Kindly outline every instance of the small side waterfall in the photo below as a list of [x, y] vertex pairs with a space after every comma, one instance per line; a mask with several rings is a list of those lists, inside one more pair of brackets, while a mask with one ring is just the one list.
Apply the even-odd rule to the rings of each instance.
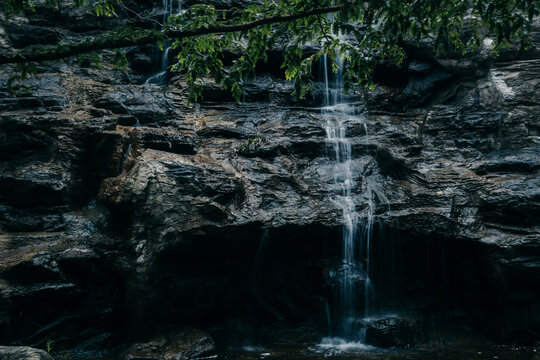
[[[168, 59], [170, 47], [170, 41], [165, 41], [163, 45], [163, 51], [160, 51], [160, 70], [156, 73], [149, 77], [145, 82], [145, 84], [157, 84], [159, 85], [164, 83], [167, 75]], [[163, 13], [162, 18], [162, 24], [164, 25], [167, 23], [169, 16], [176, 12], [177, 14], [182, 8], [182, 4], [181, 0], [177, 1], [176, 6], [174, 6], [174, 0], [163, 0], [162, 5], [162, 9]]]
[[[371, 190], [367, 184], [361, 190], [368, 199], [368, 206], [365, 214], [361, 217], [356, 208], [354, 193], [359, 186], [353, 173], [352, 145], [347, 136], [347, 123], [362, 121], [362, 117], [356, 114], [353, 106], [346, 103], [343, 94], [343, 80], [342, 73], [343, 61], [339, 56], [335, 59], [338, 69], [337, 73], [329, 74], [329, 59], [325, 56], [322, 60], [322, 68], [324, 84], [324, 106], [322, 110], [322, 115], [325, 120], [326, 140], [334, 161], [334, 178], [333, 185], [335, 193], [334, 201], [342, 211], [343, 217], [343, 242], [342, 263], [339, 275], [339, 292], [336, 309], [330, 311], [332, 319], [331, 337], [323, 340], [323, 346], [363, 346], [365, 331], [361, 325], [361, 320], [370, 315], [370, 301], [372, 297], [372, 289], [370, 277], [370, 251], [373, 235], [373, 219], [374, 207]], [[367, 126], [364, 121], [364, 127], [367, 136]]]

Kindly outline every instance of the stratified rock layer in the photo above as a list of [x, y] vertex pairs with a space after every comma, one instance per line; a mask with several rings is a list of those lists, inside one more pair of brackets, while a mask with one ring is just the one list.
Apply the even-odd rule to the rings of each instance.
[[[192, 108], [187, 104], [185, 83], [178, 75], [165, 87], [134, 84], [145, 76], [137, 71], [139, 49], [133, 48], [132, 71], [123, 74], [107, 68], [99, 70], [46, 65], [28, 83], [32, 91], [16, 97], [5, 89], [9, 68], [0, 76], [0, 199], [0, 342], [43, 345], [50, 338], [61, 348], [102, 349], [130, 339], [145, 338], [163, 325], [206, 326], [247, 314], [279, 321], [324, 323], [324, 309], [340, 257], [341, 211], [333, 201], [334, 165], [328, 157], [324, 126], [317, 100], [293, 101], [289, 83], [265, 73], [247, 87], [244, 105], [226, 102], [224, 92], [209, 81], [205, 86], [205, 102]], [[539, 31], [533, 27], [535, 49], [522, 53], [507, 51], [497, 62], [485, 51], [465, 59], [437, 58], [427, 49], [409, 48], [411, 62], [402, 69], [394, 69], [401, 80], [397, 83], [381, 77], [381, 86], [371, 92], [353, 94], [350, 99], [358, 114], [347, 123], [347, 133], [352, 145], [356, 208], [362, 216], [367, 212], [368, 190], [375, 194], [377, 230], [373, 253], [373, 278], [381, 305], [409, 311], [440, 311], [447, 306], [461, 309], [478, 330], [493, 337], [526, 341], [538, 340], [540, 328], [540, 88]], [[13, 47], [74, 36], [82, 22], [73, 20], [62, 30], [48, 32], [43, 40], [31, 36], [38, 23], [14, 29], [5, 25], [2, 46]], [[107, 29], [107, 21], [94, 25]], [[94, 19], [88, 14], [70, 15]]]

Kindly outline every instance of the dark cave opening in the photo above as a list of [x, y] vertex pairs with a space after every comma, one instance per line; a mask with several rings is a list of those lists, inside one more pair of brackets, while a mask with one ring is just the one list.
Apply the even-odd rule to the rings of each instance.
[[[268, 229], [255, 225], [232, 229], [211, 229], [198, 234], [186, 235], [174, 246], [163, 250], [156, 260], [149, 285], [152, 289], [147, 292], [149, 309], [139, 310], [151, 317], [157, 328], [180, 323], [207, 328], [236, 319], [253, 328], [268, 326], [289, 327], [308, 326], [323, 335], [329, 332], [326, 310], [335, 306], [338, 285], [331, 273], [341, 265], [341, 227], [316, 225], [288, 226]], [[479, 293], [489, 296], [490, 290], [483, 281], [481, 252], [473, 243], [441, 236], [417, 236], [377, 223], [371, 253], [372, 265], [370, 273], [374, 290], [370, 303], [371, 313], [380, 315], [389, 314], [411, 317], [435, 327], [478, 325], [477, 318], [489, 315], [496, 316], [496, 302], [478, 308], [475, 296]], [[363, 297], [359, 297], [358, 307], [363, 307]], [[469, 310], [478, 313], [475, 318], [469, 316]], [[487, 329], [479, 327], [482, 333]]]

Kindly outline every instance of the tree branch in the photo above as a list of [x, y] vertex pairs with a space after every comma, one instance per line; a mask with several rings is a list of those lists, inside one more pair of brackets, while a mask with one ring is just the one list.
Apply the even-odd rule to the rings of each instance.
[[154, 19], [149, 18], [141, 16], [140, 14], [128, 7], [123, 4], [123, 2], [119, 2], [119, 6], [136, 16], [141, 20], [145, 21], [149, 21], [154, 22], [160, 26], [163, 26], [160, 22]]
[[130, 38], [96, 39], [90, 41], [49, 47], [44, 49], [29, 51], [21, 51], [10, 53], [4, 53], [0, 54], [0, 64], [35, 62], [59, 60], [89, 52], [108, 49], [114, 49], [154, 43], [161, 39], [177, 39], [216, 33], [228, 33], [248, 30], [262, 25], [287, 22], [315, 15], [336, 12], [343, 9], [344, 5], [331, 6], [315, 8], [295, 14], [281, 15], [260, 19], [240, 24], [220, 25], [199, 28], [185, 31], [172, 29]]

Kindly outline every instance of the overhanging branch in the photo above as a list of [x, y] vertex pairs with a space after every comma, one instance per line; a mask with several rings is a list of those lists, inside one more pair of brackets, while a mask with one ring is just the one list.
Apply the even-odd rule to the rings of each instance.
[[22, 51], [0, 54], [0, 64], [11, 64], [31, 62], [37, 62], [58, 60], [94, 51], [109, 49], [115, 49], [127, 47], [154, 43], [163, 38], [168, 39], [178, 39], [208, 34], [221, 33], [228, 33], [248, 30], [262, 25], [287, 22], [315, 15], [336, 12], [342, 10], [345, 5], [338, 5], [334, 6], [315, 8], [295, 14], [281, 15], [260, 19], [240, 24], [220, 25], [205, 27], [184, 31], [171, 29], [157, 33], [147, 34], [139, 37], [98, 40], [55, 46], [32, 51]]

